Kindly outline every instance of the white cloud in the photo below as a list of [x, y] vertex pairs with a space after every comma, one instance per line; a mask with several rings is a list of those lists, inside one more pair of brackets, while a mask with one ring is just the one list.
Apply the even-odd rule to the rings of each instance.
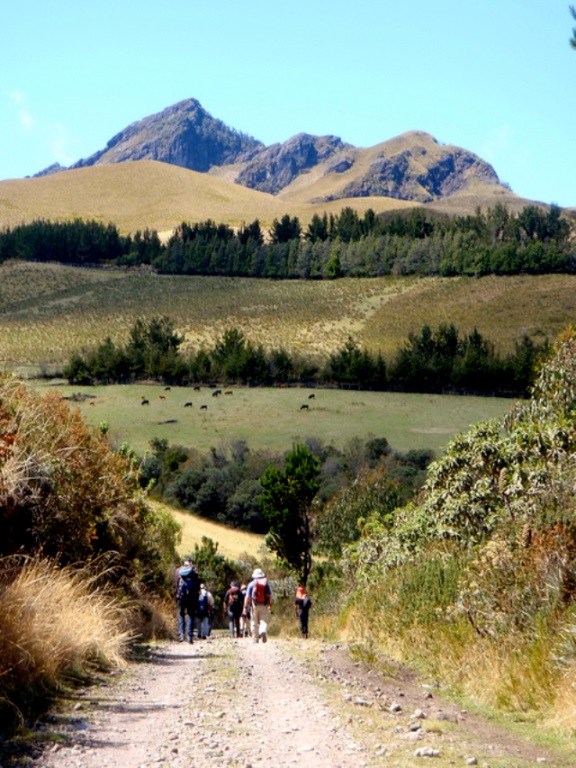
[[23, 129], [28, 132], [34, 128], [35, 122], [31, 112], [28, 107], [26, 93], [16, 89], [10, 92], [10, 98], [12, 102], [16, 107], [17, 116], [20, 124]]
[[71, 146], [73, 143], [70, 138], [69, 132], [64, 124], [59, 123], [52, 127], [51, 146], [51, 151], [54, 158], [57, 162], [64, 166], [72, 164], [75, 160], [71, 153]]

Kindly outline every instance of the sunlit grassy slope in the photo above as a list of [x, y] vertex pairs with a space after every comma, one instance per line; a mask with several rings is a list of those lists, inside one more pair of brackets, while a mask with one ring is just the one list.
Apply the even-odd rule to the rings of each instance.
[[156, 502], [150, 502], [155, 505], [171, 511], [170, 512], [182, 528], [182, 538], [178, 548], [179, 554], [183, 557], [193, 553], [195, 545], [201, 546], [202, 537], [207, 537], [218, 543], [218, 553], [232, 560], [237, 560], [246, 554], [258, 558], [264, 545], [264, 536], [250, 533], [216, 523], [189, 512], [184, 512], [172, 507]]
[[179, 333], [185, 336], [183, 350], [211, 344], [229, 327], [241, 327], [247, 338], [268, 348], [283, 346], [291, 352], [322, 358], [341, 347], [350, 335], [361, 345], [389, 356], [426, 322], [435, 328], [442, 322], [453, 322], [462, 333], [477, 328], [482, 335], [494, 341], [500, 352], [509, 352], [525, 332], [537, 338], [544, 334], [552, 338], [576, 317], [576, 276], [559, 275], [470, 278], [384, 278], [329, 281], [289, 281], [149, 275], [136, 272], [117, 272], [21, 263], [0, 264], [0, 366], [14, 371], [37, 373], [42, 364], [50, 371], [62, 366], [72, 351], [100, 343], [108, 336], [116, 343], [125, 343], [135, 319], [163, 315], [171, 316]]
[[[183, 221], [203, 221], [209, 218], [236, 227], [257, 219], [265, 229], [270, 228], [274, 219], [286, 214], [299, 218], [305, 227], [314, 213], [338, 213], [347, 205], [363, 213], [368, 207], [377, 212], [410, 208], [417, 203], [383, 197], [358, 197], [350, 199], [331, 199], [339, 196], [347, 183], [354, 182], [369, 166], [380, 147], [358, 151], [358, 161], [344, 174], [330, 173], [322, 175], [322, 167], [301, 175], [277, 197], [249, 189], [233, 182], [234, 173], [224, 167], [209, 174], [203, 174], [156, 161], [138, 161], [104, 165], [72, 170], [45, 177], [0, 181], [0, 229], [36, 219], [67, 220], [75, 218], [94, 219], [103, 223], [113, 222], [124, 233], [150, 228], [166, 235]], [[501, 186], [487, 184], [478, 179], [465, 191], [432, 205], [448, 212], [473, 213], [477, 206], [488, 207], [502, 201], [514, 209], [527, 203]]]
[[76, 218], [93, 219], [105, 223], [114, 222], [124, 234], [148, 227], [163, 233], [169, 232], [183, 221], [203, 221], [209, 218], [236, 227], [258, 218], [264, 228], [269, 228], [273, 221], [286, 213], [299, 217], [303, 224], [307, 223], [315, 211], [334, 210], [338, 213], [347, 203], [363, 211], [370, 207], [378, 212], [412, 205], [387, 198], [361, 198], [351, 201], [337, 201], [330, 204], [314, 205], [305, 201], [287, 202], [268, 194], [255, 191], [221, 178], [154, 161], [137, 161], [78, 169], [43, 177], [0, 182], [0, 228], [38, 219], [65, 220]]

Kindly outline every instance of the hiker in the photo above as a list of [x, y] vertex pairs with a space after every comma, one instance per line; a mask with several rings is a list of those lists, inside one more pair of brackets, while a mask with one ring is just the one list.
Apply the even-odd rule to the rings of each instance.
[[207, 589], [204, 583], [201, 582], [197, 600], [198, 638], [201, 639], [207, 639], [210, 633], [210, 629], [209, 622], [210, 612], [214, 605], [214, 599], [210, 592]]
[[251, 629], [253, 642], [257, 644], [260, 638], [264, 644], [267, 640], [268, 624], [270, 615], [272, 610], [272, 596], [271, 589], [263, 571], [258, 567], [252, 574], [252, 580], [247, 588], [246, 598], [244, 606], [245, 613], [249, 609], [251, 613]]
[[299, 620], [301, 633], [304, 638], [308, 639], [308, 626], [309, 612], [312, 605], [312, 601], [307, 593], [306, 587], [301, 583], [296, 590], [295, 599], [295, 610], [296, 616]]
[[246, 608], [246, 601], [247, 585], [244, 583], [242, 583], [240, 589], [242, 597], [242, 601], [243, 609], [240, 619], [240, 626], [241, 636], [245, 638], [251, 634], [250, 627], [250, 614], [249, 609]]
[[241, 636], [240, 631], [240, 620], [243, 609], [243, 599], [238, 581], [232, 581], [229, 588], [225, 594], [224, 599], [224, 605], [228, 615], [228, 619], [230, 634], [232, 638]]
[[178, 615], [178, 633], [179, 641], [182, 642], [187, 638], [189, 643], [193, 643], [193, 636], [200, 581], [198, 574], [193, 564], [190, 560], [186, 559], [177, 571], [177, 593]]

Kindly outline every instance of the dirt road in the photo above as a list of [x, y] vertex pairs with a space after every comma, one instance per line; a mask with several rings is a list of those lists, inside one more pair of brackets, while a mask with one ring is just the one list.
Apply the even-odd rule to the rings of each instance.
[[268, 643], [255, 645], [249, 639], [233, 640], [223, 633], [192, 645], [172, 643], [158, 648], [147, 662], [132, 665], [128, 673], [103, 685], [81, 691], [67, 714], [52, 717], [46, 728], [60, 738], [29, 763], [39, 768], [186, 768], [220, 766], [263, 768], [344, 768], [362, 766], [457, 766], [476, 765], [493, 768], [521, 768], [543, 764], [552, 768], [567, 768], [575, 762], [546, 752], [438, 698], [436, 690], [400, 671], [385, 679], [351, 660], [344, 648], [315, 641], [269, 639]]

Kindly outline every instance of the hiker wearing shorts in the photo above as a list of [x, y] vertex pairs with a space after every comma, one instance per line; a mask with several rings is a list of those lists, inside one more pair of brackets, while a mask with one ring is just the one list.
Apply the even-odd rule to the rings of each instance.
[[260, 639], [264, 644], [267, 640], [268, 626], [272, 605], [272, 596], [271, 589], [263, 571], [258, 567], [252, 574], [252, 580], [248, 586], [244, 608], [245, 613], [251, 612], [251, 624], [252, 638], [254, 643], [258, 643]]

